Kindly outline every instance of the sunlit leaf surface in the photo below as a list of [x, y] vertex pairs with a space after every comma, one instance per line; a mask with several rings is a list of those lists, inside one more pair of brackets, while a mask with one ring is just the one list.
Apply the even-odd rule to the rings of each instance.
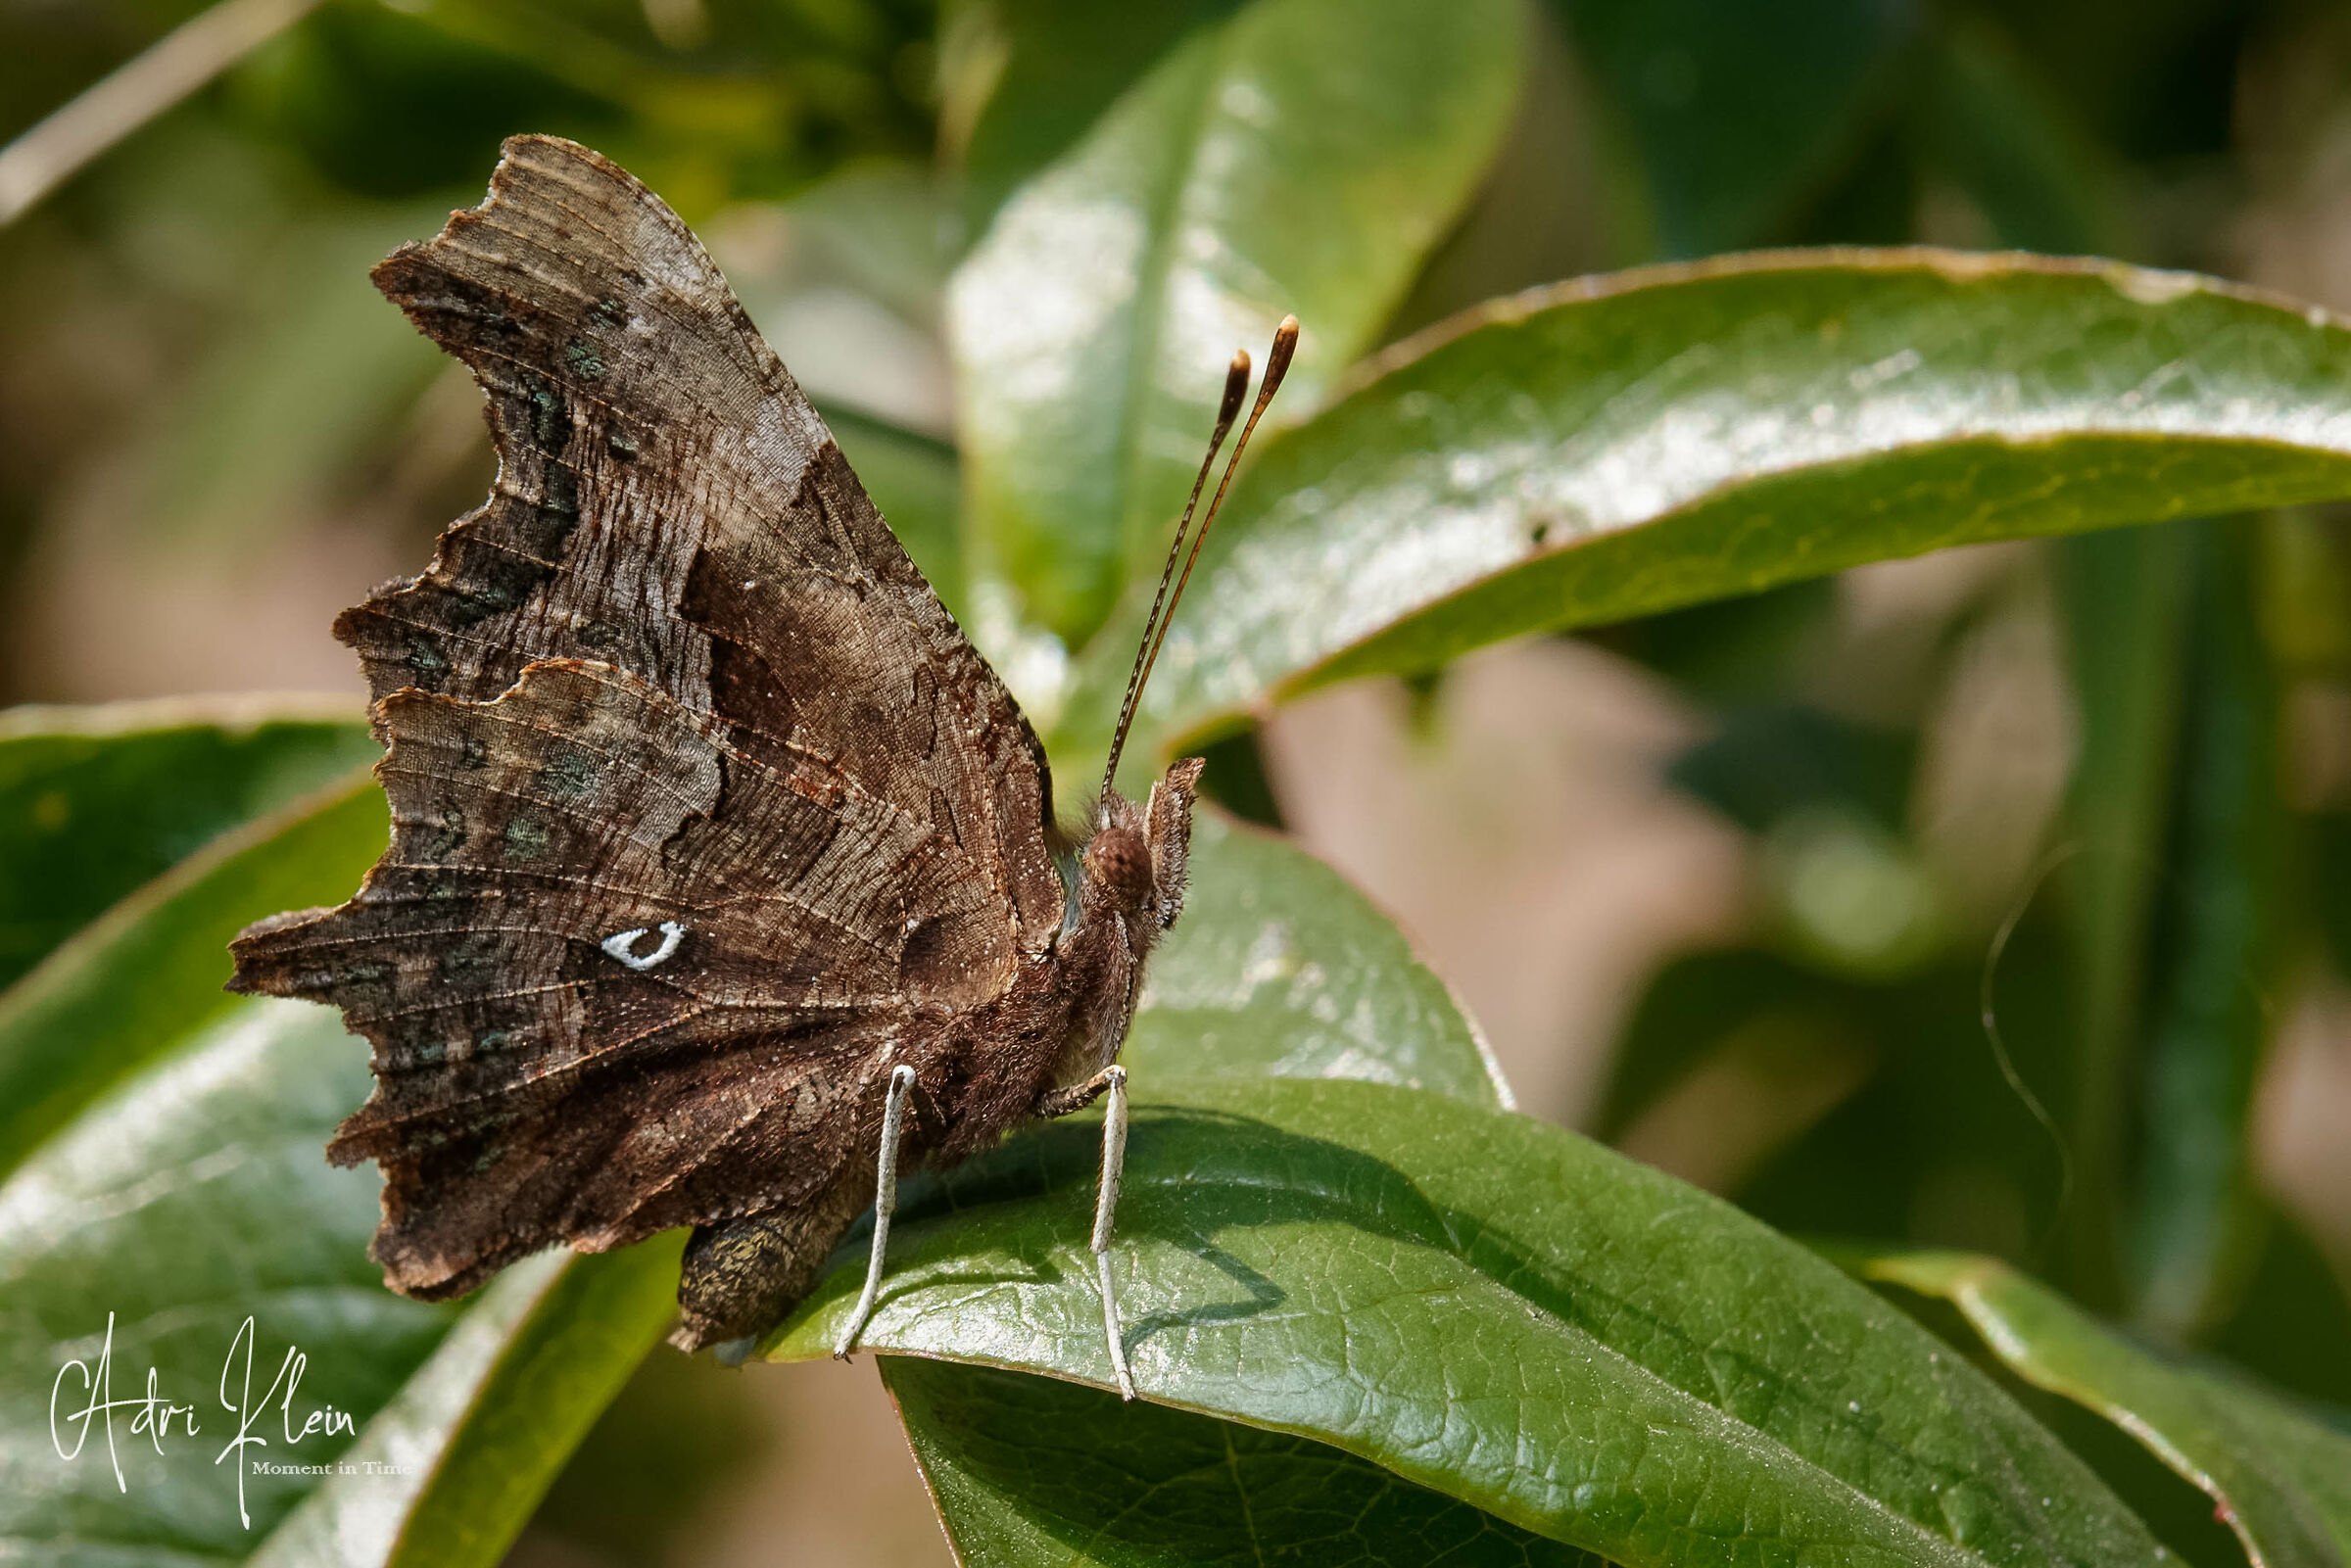
[[1436, 975], [1417, 961], [1396, 927], [1330, 868], [1275, 837], [1205, 807], [1195, 817], [1189, 894], [1184, 915], [1154, 957], [1123, 1060], [1140, 1086], [1162, 1076], [1352, 1077], [1429, 1088], [1480, 1106], [1506, 1106], [1509, 1095], [1476, 1029]]
[[[1548, 1124], [1418, 1091], [1356, 1082], [1197, 1080], [1158, 1085], [1135, 1118], [1115, 1253], [1128, 1354], [1146, 1399], [1327, 1442], [1536, 1533], [1631, 1564], [1730, 1564], [1764, 1557], [1824, 1563], [2157, 1562], [2157, 1543], [2090, 1472], [1962, 1358], [1823, 1261], [1716, 1200]], [[1035, 1370], [1105, 1387], [1110, 1374], [1086, 1252], [1097, 1140], [1085, 1125], [1054, 1124], [948, 1175], [893, 1231], [891, 1279], [863, 1342], [872, 1349]], [[862, 1262], [843, 1261], [768, 1349], [779, 1358], [827, 1354], [854, 1296]]]
[[1517, 83], [1520, 11], [1507, 0], [1469, 0], [1437, 9], [1410, 0], [1267, 0], [1190, 37], [1122, 98], [1083, 139], [1005, 205], [951, 285], [950, 317], [970, 525], [989, 566], [1016, 584], [1032, 618], [1073, 644], [1100, 624], [1123, 586], [1129, 557], [1159, 547], [1200, 458], [1234, 348], [1261, 354], [1277, 320], [1293, 310], [1308, 325], [1284, 398], [1291, 408], [1311, 407], [1334, 376], [1367, 348], [1428, 248], [1467, 199], [1508, 119]]
[[[2183, 273], [1930, 252], [1779, 254], [1616, 275], [1495, 304], [1400, 350], [1376, 377], [1268, 448], [1237, 489], [1161, 660], [1146, 712], [1163, 734], [1196, 733], [1320, 683], [1369, 671], [1428, 669], [1478, 644], [1536, 629], [1600, 624], [1964, 542], [2063, 532], [2351, 494], [2351, 333], [2324, 315]], [[1124, 673], [1105, 652], [1070, 724], [1101, 723]]]

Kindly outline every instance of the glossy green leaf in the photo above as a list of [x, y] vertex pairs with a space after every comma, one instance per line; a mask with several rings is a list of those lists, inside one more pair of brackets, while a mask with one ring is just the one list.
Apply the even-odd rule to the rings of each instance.
[[[60, 1562], [168, 1563], [242, 1557], [266, 1538], [275, 1561], [495, 1563], [566, 1455], [673, 1314], [677, 1247], [654, 1245], [603, 1259], [537, 1259], [505, 1277], [469, 1311], [408, 1302], [385, 1290], [365, 1249], [380, 1215], [376, 1173], [328, 1167], [322, 1150], [335, 1125], [367, 1094], [366, 1049], [329, 1009], [226, 996], [226, 938], [246, 921], [283, 906], [345, 895], [385, 841], [382, 795], [363, 780], [229, 834], [104, 917], [0, 1000], [0, 1067], [18, 1091], [1, 1125], [23, 1159], [0, 1192], [0, 1540]], [[187, 1409], [160, 1440], [119, 1408], [111, 1443], [101, 1415], [83, 1442], [68, 1424], [62, 1457], [50, 1430], [48, 1391], [61, 1374], [85, 1402], [102, 1348], [113, 1399], [136, 1399], [152, 1364], [162, 1397]], [[216, 1462], [240, 1414], [222, 1405], [221, 1367], [234, 1349], [248, 1446]]]
[[[2351, 333], [2330, 318], [2208, 279], [2103, 264], [1912, 251], [1788, 253], [1625, 274], [1499, 302], [1400, 348], [1352, 395], [1268, 447], [1236, 490], [1159, 665], [1146, 712], [1163, 735], [1214, 730], [1281, 697], [1357, 673], [1431, 668], [1474, 646], [1530, 630], [1601, 624], [1947, 546], [2351, 494]], [[1125, 673], [1105, 654], [1071, 721], [1101, 727]]]
[[1009, 201], [956, 276], [949, 296], [970, 528], [987, 565], [1010, 580], [1031, 618], [1075, 644], [1108, 615], [1137, 554], [1156, 553], [1198, 464], [1234, 348], [1261, 354], [1277, 320], [1292, 310], [1307, 324], [1283, 400], [1291, 411], [1314, 406], [1334, 376], [1368, 347], [1431, 246], [1468, 199], [1508, 121], [1516, 89], [1521, 14], [1514, 0], [1468, 0], [1439, 9], [1409, 0], [1258, 0], [1225, 24], [1197, 32], [1116, 103], [1084, 140]]
[[1918, 1253], [1871, 1259], [1860, 1265], [1863, 1276], [1948, 1301], [1958, 1307], [1997, 1358], [2023, 1378], [2097, 1412], [2131, 1435], [2173, 1471], [2210, 1496], [2256, 1568], [2335, 1568], [2351, 1559], [2351, 1438], [2213, 1364], [2168, 1358], [2116, 1334], [2036, 1282], [1996, 1259], [1959, 1254]]
[[[1142, 1437], [1097, 1396], [966, 1366], [925, 1366], [884, 1363], [943, 1521], [966, 1562], [1037, 1561], [1052, 1539], [1082, 1561], [1220, 1561], [1219, 1551], [1245, 1549], [1230, 1529], [1236, 1496], [1247, 1498], [1255, 1547], [1301, 1552], [1300, 1561], [1345, 1560], [1345, 1551], [1428, 1550], [1401, 1561], [1556, 1561], [1559, 1546], [1525, 1557], [1525, 1533], [1399, 1480], [1367, 1461], [1313, 1443], [1162, 1409]], [[1284, 842], [1204, 806], [1195, 815], [1186, 911], [1154, 959], [1122, 1058], [1145, 1094], [1165, 1079], [1215, 1075], [1238, 1079], [1344, 1077], [1419, 1086], [1485, 1109], [1509, 1104], [1508, 1090], [1473, 1024], [1391, 923], [1330, 869]], [[1063, 1449], [1171, 1479], [1151, 1508], [1128, 1510], [1114, 1487], [1089, 1502], [1065, 1452], [1023, 1459], [996, 1415], [1039, 1402], [1054, 1405]], [[1303, 1511], [1267, 1502], [1309, 1486], [1335, 1492], [1327, 1509]], [[1381, 1523], [1362, 1538], [1332, 1524], [1353, 1509]], [[1220, 1456], [1215, 1473], [1188, 1474], [1186, 1455], [1206, 1450]]]
[[[364, 1250], [379, 1215], [374, 1172], [327, 1166], [323, 1141], [366, 1093], [365, 1054], [327, 1009], [240, 999], [206, 1026], [172, 1033], [177, 1049], [122, 1081], [17, 1169], [0, 1190], [0, 1543], [46, 1563], [174, 1564], [243, 1557], [317, 1480], [264, 1467], [332, 1463], [352, 1442], [348, 1428], [287, 1442], [287, 1356], [303, 1355], [290, 1411], [294, 1431], [328, 1407], [363, 1422], [430, 1353], [456, 1313], [389, 1294]], [[87, 1404], [94, 1381], [117, 1402], [143, 1398], [152, 1365], [160, 1398], [192, 1409], [196, 1430], [155, 1437], [124, 1407], [81, 1430], [67, 1422], [58, 1433], [71, 1459], [52, 1447], [51, 1390], [62, 1387], [61, 1417]], [[222, 1405], [222, 1378], [237, 1351], [228, 1387], [257, 1443], [215, 1462], [239, 1431], [240, 1414]]]
[[1326, 1445], [1152, 1404], [1127, 1405], [1110, 1394], [1049, 1379], [906, 1357], [884, 1357], [882, 1371], [964, 1568], [1029, 1568], [1044, 1562], [1085, 1568], [1291, 1564], [1348, 1568], [1599, 1568], [1599, 1559], [1516, 1528]]
[[378, 751], [353, 704], [262, 697], [218, 699], [196, 698], [72, 708], [23, 707], [0, 713], [0, 987], [12, 982], [75, 929], [230, 827], [267, 813], [372, 760]]
[[302, 1502], [251, 1561], [259, 1568], [323, 1563], [453, 1568], [498, 1564], [576, 1445], [675, 1317], [679, 1242], [677, 1237], [600, 1257], [544, 1253], [501, 1274], [342, 1458], [341, 1466]]
[[1015, 188], [1068, 151], [1157, 60], [1196, 28], [1225, 21], [1245, 0], [1166, 0], [1150, 6], [1103, 6], [1095, 0], [1006, 0], [980, 14], [988, 24], [983, 36], [963, 38], [966, 69], [988, 78], [977, 93], [985, 97], [963, 150], [966, 216], [976, 233], [982, 229]]
[[[2094, 1476], [1961, 1358], [1823, 1261], [1716, 1200], [1551, 1125], [1412, 1090], [1359, 1082], [1261, 1080], [1158, 1084], [1134, 1120], [1115, 1255], [1128, 1353], [1146, 1399], [1331, 1444], [1525, 1529], [1633, 1565], [1752, 1562], [2156, 1562], [2157, 1544]], [[1029, 1369], [1105, 1386], [1109, 1372], [1086, 1252], [1097, 1137], [1084, 1125], [1053, 1124], [949, 1175], [893, 1231], [890, 1280], [863, 1342], [872, 1349]], [[768, 1347], [780, 1358], [829, 1354], [862, 1268], [847, 1257]]]
[[1916, 8], [1900, 0], [1801, 0], [1765, 6], [1723, 6], [1707, 0], [1555, 0], [1631, 148], [1663, 255], [1692, 257], [1767, 242], [1797, 201], [1814, 190], [1858, 144], [1866, 118], [1890, 96], [1893, 70], [1916, 23]]
[[222, 836], [83, 928], [0, 998], [0, 1173], [4, 1173], [126, 1071], [168, 1050], [205, 1021], [228, 1014], [236, 1004], [221, 988], [232, 972], [226, 944], [247, 923], [277, 911], [342, 901], [384, 849], [389, 837], [385, 800], [371, 779], [363, 777]]
[[1153, 959], [1122, 1060], [1144, 1089], [1160, 1077], [1349, 1077], [1426, 1088], [1484, 1108], [1510, 1105], [1508, 1090], [1482, 1037], [1441, 980], [1414, 956], [1404, 935], [1339, 875], [1290, 844], [1209, 808], [1196, 813], [1186, 911]]

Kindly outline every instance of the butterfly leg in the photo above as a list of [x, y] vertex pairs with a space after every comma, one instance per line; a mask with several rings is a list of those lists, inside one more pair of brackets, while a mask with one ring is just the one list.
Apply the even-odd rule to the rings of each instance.
[[1115, 1276], [1109, 1252], [1121, 1185], [1128, 1129], [1127, 1076], [1125, 1068], [1113, 1064], [1084, 1083], [1050, 1092], [1036, 1103], [1037, 1114], [1051, 1117], [1080, 1109], [1107, 1092], [1101, 1170], [1090, 1249], [1095, 1258], [1110, 1360], [1122, 1399], [1132, 1401], [1136, 1396], [1125, 1351], [1116, 1294]]
[[885, 1107], [878, 1161], [873, 1239], [868, 1271], [857, 1305], [834, 1351], [837, 1358], [847, 1357], [875, 1307], [884, 1276], [887, 1242], [895, 1203], [897, 1163], [907, 1100], [917, 1081], [914, 1068], [902, 1064], [892, 1069]]

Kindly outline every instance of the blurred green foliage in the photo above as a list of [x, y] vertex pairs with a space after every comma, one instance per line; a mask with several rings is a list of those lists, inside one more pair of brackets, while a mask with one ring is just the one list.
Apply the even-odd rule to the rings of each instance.
[[[2081, 252], [2342, 294], [2351, 20], [2315, 0], [1502, 0], [1417, 19], [1456, 51], [1387, 49], [1297, 0], [327, 0], [0, 232], [0, 704], [89, 692], [74, 643], [22, 631], [119, 597], [58, 588], [97, 537], [123, 570], [207, 556], [272, 580], [304, 544], [411, 565], [488, 478], [472, 395], [367, 287], [366, 263], [476, 197], [501, 137], [524, 129], [579, 136], [632, 167], [702, 231], [935, 583], [1015, 683], [1060, 757], [1088, 755], [1091, 691], [1124, 673], [1122, 603], [1180, 445], [1226, 345], [1165, 340], [1161, 326], [1300, 309], [1316, 332], [1254, 479], [1335, 495], [1388, 457], [1359, 357], [1480, 302], [1589, 270], [1758, 247], [1911, 243]], [[2351, 975], [2351, 767], [2330, 763], [2351, 695], [2351, 514], [2335, 500], [2021, 546], [1889, 637], [1856, 641], [1832, 581], [1686, 604], [1649, 580], [1728, 562], [1666, 527], [1633, 539], [1623, 601], [1682, 606], [1578, 634], [1647, 667], [1705, 722], [1667, 777], [1744, 834], [1755, 872], [1746, 935], [1660, 968], [1623, 1029], [1591, 1130], [1635, 1150], [1726, 1083], [1762, 1111], [1709, 1179], [1778, 1230], [1981, 1255], [1894, 1298], [1980, 1359], [1979, 1330], [1915, 1299], [2005, 1259], [2138, 1337], [2131, 1348], [2029, 1291], [2040, 1334], [1994, 1370], [2018, 1391], [2065, 1350], [2106, 1356], [2060, 1394], [2179, 1393], [2174, 1357], [2226, 1357], [2297, 1400], [2351, 1404], [2350, 1261], [2264, 1190], [2247, 1131], [2287, 999]], [[57, 955], [0, 1000], [9, 1156], [57, 1161], [177, 1090], [173, 1066], [222, 1061], [261, 1086], [301, 1026], [217, 1014], [217, 938], [277, 897], [335, 898], [381, 839], [366, 797], [253, 827], [371, 749], [350, 725], [285, 712], [258, 725], [204, 712], [105, 727], [51, 714], [0, 736], [0, 979]], [[1288, 1487], [1280, 1544], [1320, 1561], [1565, 1560], [1507, 1512], [1508, 1488], [1465, 1459], [1450, 1497], [1398, 1486], [1324, 1413], [1238, 1411], [1306, 1435], [1244, 1439], [1195, 1413], [1138, 1439], [1098, 1397], [935, 1366], [893, 1374], [918, 1449], [973, 1561], [1048, 1539], [1107, 1561], [1225, 1561], [1227, 1491], [1192, 1476], [1164, 1534], [1049, 1476], [989, 1421], [1029, 1398], [1087, 1455], [1227, 1455], [1234, 1488]], [[1079, 472], [1045, 412], [999, 439], [984, 418], [1013, 377], [950, 311], [949, 281], [976, 247], [1002, 299], [1049, 274], [1117, 271], [1055, 248], [1054, 214], [1091, 201], [1142, 214], [1129, 341], [1062, 394], [1090, 444]], [[2060, 798], [2011, 801], [2010, 844], [1938, 839], [1927, 793], [1941, 714], [1992, 633], [2021, 616], [2049, 626], [2078, 755]], [[613, 1405], [551, 1495], [549, 1527], [618, 1560], [653, 1561], [725, 1460], [648, 1443], [663, 1423], [749, 1443], [740, 1405], [648, 1370]], [[204, 8], [173, 0], [0, 9], [0, 141], [14, 136]], [[1210, 836], [1238, 889], [1321, 910], [1332, 953], [1388, 965], [1453, 1077], [1488, 1089], [1465, 1027], [1378, 920], [1271, 849]], [[614, 1351], [559, 1310], [628, 1280], [588, 1270], [506, 1306], [507, 1328], [408, 1385], [428, 1411], [541, 1353], [590, 1359], [603, 1391], [653, 1332], [645, 1289]], [[2210, 1509], [2098, 1424], [2027, 1392], [2031, 1407], [2173, 1546], [2211, 1566]], [[1544, 429], [1531, 373], [1468, 341], [1412, 396], [1458, 400], [1444, 453]], [[1419, 580], [1333, 657], [1436, 685], [1434, 665], [1499, 634], [1484, 612], [1444, 616]], [[1230, 1005], [1224, 1048], [1254, 1071], [1294, 1048], [1366, 1076], [1410, 1075], [1392, 1033], [1356, 1061], [1296, 990]], [[1864, 559], [1895, 547], [1867, 522], [1895, 483], [1839, 471], [1786, 504]], [[1244, 818], [1279, 818], [1252, 732], [1209, 700], [1213, 789]], [[419, 1429], [520, 1458], [478, 1549], [495, 1555], [558, 1458], [443, 1413]], [[1441, 539], [1428, 568], [1492, 575], [1514, 631], [1597, 615]], [[1210, 997], [1219, 974], [1299, 961], [1195, 917], [1201, 963], [1166, 974]], [[2079, 459], [2117, 515], [2153, 515], [2195, 475]], [[342, 1180], [307, 1275], [371, 1300], [347, 1267], [367, 1205]], [[1252, 702], [1294, 688], [1307, 632], [1268, 612], [1236, 631], [1273, 646]], [[1367, 1547], [1316, 1509], [1318, 1487], [1381, 1499], [1404, 1535]], [[1006, 503], [1007, 525], [973, 523], [972, 504], [1072, 479], [1117, 491], [1102, 507]], [[364, 1399], [382, 1404], [442, 1321], [402, 1312]], [[1271, 155], [1245, 128], [1265, 103], [1293, 107], [1315, 145]], [[1175, 1053], [1195, 1018], [1173, 1007], [1138, 1026], [1138, 1047]], [[1050, 1255], [1025, 1209], [992, 1232], [1016, 1259]], [[1351, 134], [1344, 90], [1377, 85], [1381, 136]], [[63, 1497], [35, 1525], [110, 1519], [108, 1497]], [[1245, 481], [1231, 524], [1243, 543], [1291, 491], [1253, 502]], [[2120, 362], [2110, 321], [2085, 330], [2085, 374]], [[2316, 1536], [2266, 1544], [2278, 1562], [2341, 1560]], [[302, 1140], [332, 1119], [326, 1091], [303, 1078]], [[1353, 554], [1326, 570], [1340, 600], [1369, 603]], [[1737, 384], [1767, 406], [1777, 360], [1761, 355]], [[1802, 280], [1843, 309], [1861, 296], [1831, 269]], [[0, 1241], [54, 1273], [53, 1237]], [[1045, 236], [1030, 252], [1002, 244], [1007, 214]], [[2027, 277], [2018, 321], [2057, 319]], [[1768, 582], [1821, 569], [1788, 550]], [[1698, 318], [1668, 300], [1657, 340]], [[2231, 361], [2258, 387], [2274, 355]]]

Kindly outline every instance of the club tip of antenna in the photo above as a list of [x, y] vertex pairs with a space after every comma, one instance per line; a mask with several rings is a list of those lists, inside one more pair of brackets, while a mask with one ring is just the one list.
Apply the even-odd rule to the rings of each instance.
[[1300, 324], [1295, 314], [1286, 314], [1276, 328], [1269, 355], [1264, 387], [1260, 397], [1267, 397], [1282, 378], [1294, 354], [1300, 334]]
[[1236, 418], [1247, 392], [1251, 367], [1250, 357], [1246, 351], [1236, 351], [1229, 367], [1219, 417], [1220, 427], [1227, 425]]

